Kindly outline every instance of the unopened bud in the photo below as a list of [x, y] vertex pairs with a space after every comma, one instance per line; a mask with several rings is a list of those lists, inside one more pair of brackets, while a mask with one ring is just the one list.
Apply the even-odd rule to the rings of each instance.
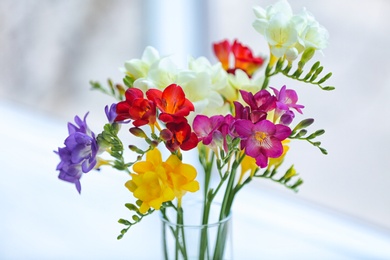
[[129, 129], [130, 133], [131, 133], [136, 136], [139, 137], [143, 138], [147, 138], [147, 137], [144, 131], [140, 128], [136, 127], [133, 127]]
[[314, 56], [315, 52], [315, 48], [311, 47], [307, 48], [306, 48], [302, 55], [301, 60], [301, 61], [305, 63], [307, 62]]
[[163, 129], [160, 133], [160, 138], [165, 141], [171, 140], [173, 137], [173, 136], [172, 132], [168, 129]]
[[130, 145], [128, 146], [130, 150], [135, 152], [139, 154], [143, 154], [144, 152], [140, 149], [134, 145]]

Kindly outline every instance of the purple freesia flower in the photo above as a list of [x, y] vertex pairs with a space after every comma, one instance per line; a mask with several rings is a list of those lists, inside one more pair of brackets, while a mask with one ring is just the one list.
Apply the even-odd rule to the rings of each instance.
[[294, 117], [294, 113], [290, 109], [294, 109], [298, 112], [302, 114], [302, 110], [301, 109], [305, 107], [302, 105], [297, 104], [298, 99], [298, 95], [297, 94], [294, 90], [290, 89], [286, 89], [286, 86], [284, 85], [279, 92], [277, 89], [271, 87], [275, 94], [277, 99], [276, 104], [275, 114], [276, 118], [281, 117], [281, 123], [287, 125], [291, 123]]
[[61, 160], [56, 169], [60, 171], [59, 175], [59, 179], [75, 184], [77, 190], [80, 194], [81, 188], [80, 179], [83, 173], [86, 173], [93, 169], [97, 162], [96, 158], [99, 148], [94, 133], [89, 130], [86, 121], [87, 113], [82, 121], [77, 115], [75, 121], [76, 125], [68, 123], [68, 128], [69, 136], [64, 140], [65, 147], [59, 148], [56, 152], [59, 156]]
[[113, 103], [109, 108], [107, 104], [105, 107], [105, 113], [108, 120], [110, 124], [112, 124], [117, 116], [116, 110], [117, 104]]
[[277, 158], [282, 155], [283, 151], [283, 147], [281, 142], [288, 137], [291, 133], [291, 129], [285, 125], [279, 124], [276, 125], [271, 122], [267, 120], [263, 120], [256, 123], [255, 124], [249, 120], [241, 119], [243, 120], [237, 120], [234, 124], [235, 131], [242, 140], [241, 147], [245, 148], [245, 152], [247, 155], [256, 159], [256, 164], [262, 168], [266, 167], [268, 163], [268, 158]]

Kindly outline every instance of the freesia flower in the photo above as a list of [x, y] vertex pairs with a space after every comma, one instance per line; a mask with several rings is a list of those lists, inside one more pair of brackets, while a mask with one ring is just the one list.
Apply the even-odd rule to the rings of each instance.
[[271, 88], [274, 92], [276, 96], [276, 107], [274, 117], [274, 122], [279, 118], [280, 118], [282, 123], [286, 125], [290, 124], [294, 117], [294, 113], [290, 110], [293, 109], [302, 114], [302, 110], [301, 109], [305, 107], [302, 105], [297, 104], [298, 98], [298, 96], [294, 89], [287, 89], [285, 85], [279, 91], [276, 89], [271, 87]]
[[237, 40], [235, 40], [232, 46], [232, 52], [234, 56], [235, 60], [235, 69], [240, 69], [247, 73], [250, 77], [254, 74], [256, 70], [260, 68], [263, 64], [265, 60], [261, 57], [255, 57], [252, 52], [252, 50], [242, 44]]
[[124, 184], [133, 194], [136, 198], [142, 201], [140, 208], [140, 213], [146, 213], [151, 208], [159, 210], [163, 202], [171, 201], [176, 197], [180, 202], [183, 195], [188, 191], [193, 192], [199, 190], [199, 184], [195, 179], [197, 174], [195, 168], [188, 164], [184, 164], [177, 156], [173, 154], [168, 158], [166, 162], [163, 162], [160, 151], [156, 148], [146, 153], [146, 161], [141, 161], [133, 165], [133, 172], [131, 175], [132, 179]]
[[247, 156], [245, 156], [242, 161], [241, 164], [241, 168], [240, 179], [239, 177], [238, 183], [242, 183], [242, 181], [246, 173], [249, 171], [249, 175], [252, 176], [254, 175], [256, 170], [258, 167], [257, 163], [256, 165], [256, 161], [253, 157]]
[[133, 79], [137, 79], [146, 77], [149, 71], [151, 65], [157, 61], [160, 60], [160, 56], [157, 50], [151, 46], [147, 46], [144, 51], [141, 59], [133, 59], [125, 62], [125, 69], [128, 75], [130, 75]]
[[215, 153], [219, 153], [217, 151], [218, 147], [223, 147], [226, 153], [228, 150], [226, 136], [230, 134], [233, 138], [232, 131], [232, 126], [235, 120], [235, 119], [231, 114], [224, 116], [220, 115], [216, 115], [209, 118], [209, 117], [202, 115], [197, 115], [194, 120], [193, 125], [194, 130], [199, 139], [204, 145], [208, 146], [213, 149]]
[[299, 35], [301, 40], [300, 43], [303, 46], [297, 46], [301, 53], [304, 48], [312, 47], [317, 50], [321, 50], [327, 47], [328, 43], [329, 34], [325, 27], [319, 24], [319, 22], [315, 20], [315, 17], [304, 8], [301, 13], [297, 15], [300, 20], [301, 27], [299, 31]]
[[199, 190], [199, 183], [195, 179], [197, 175], [197, 171], [192, 165], [183, 163], [176, 155], [171, 155], [167, 160], [165, 164], [166, 169], [169, 174], [170, 179], [175, 196], [178, 200], [180, 207], [182, 197], [184, 196], [186, 192], [195, 192]]
[[271, 111], [271, 110], [275, 109], [276, 105], [276, 97], [271, 95], [267, 90], [261, 90], [254, 95], [253, 93], [241, 90], [240, 92], [243, 99], [249, 106], [244, 107], [240, 102], [234, 102], [235, 108], [236, 118], [243, 119], [247, 119], [253, 122], [251, 123], [256, 123], [267, 118], [267, 112]]
[[261, 86], [263, 85], [264, 78], [263, 76], [255, 77], [249, 77], [247, 73], [246, 73], [240, 69], [236, 69], [238, 70], [235, 70], [235, 74], [229, 74], [229, 84], [233, 90], [235, 95], [231, 95], [226, 98], [228, 101], [232, 102], [240, 99], [239, 91], [242, 90], [255, 93], [261, 90]]
[[185, 96], [183, 89], [179, 85], [175, 84], [171, 84], [162, 91], [155, 89], [151, 89], [146, 92], [148, 99], [155, 103], [157, 107], [161, 110], [159, 117], [160, 120], [164, 122], [171, 122], [175, 120], [175, 118], [181, 117], [188, 116], [191, 111], [194, 111], [194, 107], [192, 103]]
[[117, 116], [116, 110], [117, 104], [116, 105], [115, 103], [110, 106], [111, 107], [105, 106], [105, 113], [107, 118], [109, 122], [109, 123], [113, 123], [115, 120]]
[[170, 122], [166, 124], [167, 130], [169, 130], [171, 139], [165, 141], [166, 147], [172, 152], [173, 152], [180, 148], [185, 151], [190, 150], [196, 147], [198, 143], [198, 139], [195, 133], [193, 132], [192, 131], [191, 127], [185, 119], [186, 118], [181, 118], [183, 119], [178, 119], [174, 122]]
[[229, 70], [230, 66], [229, 62], [231, 51], [231, 45], [228, 40], [226, 40], [216, 43], [213, 44], [213, 49], [214, 53], [219, 61], [221, 62], [223, 68], [227, 71]]
[[150, 125], [154, 125], [156, 118], [156, 108], [155, 103], [149, 100], [145, 99], [142, 90], [135, 88], [128, 88], [125, 94], [126, 100], [118, 103], [116, 107], [116, 111], [117, 115], [115, 121], [122, 121], [128, 119], [134, 120], [133, 125], [137, 127], [148, 124]]
[[302, 53], [305, 49], [310, 47], [320, 51], [326, 47], [328, 38], [328, 33], [326, 29], [318, 23], [312, 15], [304, 9], [300, 14], [296, 15], [293, 14], [291, 7], [286, 0], [282, 0], [264, 9], [260, 7], [255, 7], [254, 11], [256, 18], [252, 25], [260, 34], [264, 35], [270, 47], [271, 55], [271, 61], [273, 57], [278, 58], [285, 57], [288, 61], [292, 61], [297, 58], [299, 53]]
[[283, 151], [283, 147], [281, 142], [285, 139], [291, 134], [291, 130], [289, 127], [279, 124], [275, 125], [271, 122], [267, 120], [260, 121], [255, 124], [248, 120], [237, 120], [234, 124], [235, 130], [240, 138], [242, 138], [241, 144], [245, 151], [246, 155], [250, 156], [256, 159], [256, 164], [262, 168], [266, 167], [268, 162], [268, 158], [276, 158], [282, 155]]
[[133, 193], [134, 197], [142, 201], [139, 211], [144, 214], [151, 208], [159, 210], [163, 202], [174, 200], [175, 195], [171, 185], [169, 184], [170, 180], [169, 173], [162, 161], [161, 152], [156, 148], [146, 153], [146, 161], [141, 161], [133, 165], [133, 171], [136, 172], [131, 174], [132, 179], [126, 182], [125, 186]]
[[[252, 52], [252, 50], [245, 46], [237, 40], [234, 41], [232, 45], [226, 40], [218, 43], [214, 43], [213, 46], [214, 52], [217, 57], [221, 63], [223, 67], [228, 73], [235, 74], [236, 70], [240, 69], [246, 73], [250, 78], [258, 68], [264, 63], [264, 59], [261, 57], [255, 57]], [[229, 62], [230, 56], [234, 57], [234, 66], [229, 66]]]
[[61, 160], [56, 169], [60, 171], [59, 175], [59, 179], [75, 184], [77, 190], [80, 194], [81, 188], [80, 179], [84, 173], [91, 171], [97, 163], [96, 156], [99, 149], [94, 133], [89, 130], [86, 121], [87, 113], [82, 121], [77, 115], [75, 118], [76, 125], [68, 123], [68, 130], [69, 134], [64, 143], [66, 147], [59, 148], [57, 153]]
[[201, 140], [204, 145], [211, 145], [209, 146], [214, 147], [217, 145], [216, 140], [221, 135], [219, 129], [222, 124], [225, 118], [221, 115], [217, 115], [210, 117], [210, 118], [204, 115], [197, 115], [194, 120], [193, 125], [194, 131], [198, 137], [200, 142]]

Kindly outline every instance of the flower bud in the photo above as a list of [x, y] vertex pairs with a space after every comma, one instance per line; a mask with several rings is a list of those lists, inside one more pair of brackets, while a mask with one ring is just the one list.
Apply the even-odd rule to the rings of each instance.
[[168, 129], [163, 129], [160, 133], [160, 138], [165, 141], [171, 140], [173, 137], [173, 136], [172, 132]]
[[285, 54], [285, 57], [287, 61], [295, 61], [293, 60], [297, 59], [298, 55], [298, 50], [295, 48], [291, 48], [287, 50]]
[[139, 137], [143, 138], [147, 138], [147, 137], [144, 131], [140, 128], [136, 127], [133, 127], [129, 129], [130, 133], [131, 133], [136, 136]]
[[314, 55], [315, 53], [315, 49], [312, 47], [308, 47], [310, 48], [306, 48], [302, 55], [301, 60], [301, 61], [305, 63], [309, 61]]

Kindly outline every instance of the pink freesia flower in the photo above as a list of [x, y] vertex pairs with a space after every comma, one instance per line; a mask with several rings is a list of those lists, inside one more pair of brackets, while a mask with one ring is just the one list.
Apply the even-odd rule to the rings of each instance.
[[254, 124], [249, 120], [237, 120], [234, 124], [235, 131], [242, 140], [241, 146], [246, 149], [245, 150], [246, 155], [250, 156], [256, 159], [256, 164], [262, 168], [266, 167], [268, 163], [268, 158], [277, 158], [283, 154], [283, 147], [281, 142], [285, 139], [291, 134], [291, 130], [289, 127], [279, 124], [276, 125], [271, 122], [267, 120], [263, 120], [258, 122]]

